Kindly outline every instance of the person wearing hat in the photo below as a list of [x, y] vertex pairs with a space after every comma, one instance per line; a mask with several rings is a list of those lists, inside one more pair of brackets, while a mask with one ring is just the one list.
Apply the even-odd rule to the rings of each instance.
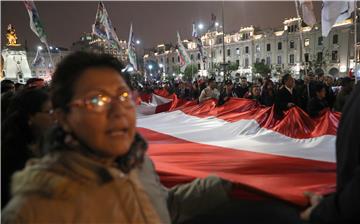
[[214, 77], [213, 77], [208, 80], [208, 86], [204, 89], [202, 91], [199, 98], [199, 103], [201, 103], [209, 99], [213, 98], [218, 100], [220, 95], [219, 91], [216, 89], [217, 85]]
[[238, 97], [237, 93], [235, 91], [233, 84], [231, 80], [226, 80], [225, 83], [225, 85], [220, 95], [218, 103], [219, 106], [222, 105], [232, 97]]

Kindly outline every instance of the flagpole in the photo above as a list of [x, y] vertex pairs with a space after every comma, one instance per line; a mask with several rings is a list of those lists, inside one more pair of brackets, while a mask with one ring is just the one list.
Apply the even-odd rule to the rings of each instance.
[[357, 72], [358, 74], [357, 67], [357, 10], [358, 12], [357, 5], [357, 1], [354, 1], [355, 8], [354, 9], [354, 23], [353, 21], [354, 25], [354, 70], [355, 84], [357, 84]]
[[[298, 20], [299, 31], [300, 39], [300, 63], [303, 64], [303, 39], [302, 26], [301, 24], [302, 20], [300, 16], [298, 4], [301, 4], [296, 0], [295, 0], [295, 4], [296, 8], [297, 17], [301, 19]], [[304, 64], [305, 70], [305, 76], [307, 76], [307, 68], [306, 64]]]
[[225, 65], [226, 67], [225, 62], [225, 42], [224, 37], [225, 39], [224, 28], [225, 24], [224, 19], [224, 0], [223, 0], [222, 5], [222, 30], [223, 34], [221, 35], [223, 36], [222, 40], [223, 56], [223, 67], [224, 77], [223, 81], [225, 81], [225, 74], [226, 76], [225, 71], [226, 73]]

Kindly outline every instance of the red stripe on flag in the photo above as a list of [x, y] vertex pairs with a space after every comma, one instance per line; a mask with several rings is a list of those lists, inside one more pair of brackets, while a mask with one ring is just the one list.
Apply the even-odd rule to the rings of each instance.
[[205, 177], [211, 174], [216, 174], [239, 185], [242, 192], [250, 192], [250, 194], [256, 192], [260, 195], [267, 195], [299, 205], [306, 205], [307, 199], [303, 196], [303, 192], [310, 191], [321, 193], [329, 193], [335, 191], [336, 173], [336, 164], [334, 163], [279, 156], [262, 153], [250, 152], [245, 150], [236, 150], [191, 142], [153, 131], [148, 129], [138, 128], [138, 129], [150, 143], [149, 154], [155, 163], [156, 169], [165, 185], [173, 185], [179, 183], [187, 182], [197, 177]]

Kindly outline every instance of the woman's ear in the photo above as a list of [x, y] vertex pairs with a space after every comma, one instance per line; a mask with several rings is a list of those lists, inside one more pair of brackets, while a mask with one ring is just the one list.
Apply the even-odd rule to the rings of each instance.
[[64, 131], [69, 133], [70, 131], [71, 133], [71, 130], [67, 120], [67, 115], [64, 111], [60, 109], [56, 109], [54, 112], [55, 119], [57, 120], [58, 124], [62, 127]]

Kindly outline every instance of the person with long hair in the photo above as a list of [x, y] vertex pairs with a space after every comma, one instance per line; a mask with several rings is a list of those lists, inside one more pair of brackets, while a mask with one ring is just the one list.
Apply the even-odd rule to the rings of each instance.
[[39, 146], [39, 142], [46, 130], [50, 128], [54, 121], [52, 114], [52, 108], [50, 98], [48, 92], [45, 90], [39, 89], [35, 90], [23, 90], [14, 95], [9, 103], [6, 113], [6, 116], [2, 123], [2, 173], [1, 177], [2, 183], [2, 207], [7, 203], [10, 197], [9, 189], [10, 179], [13, 173], [23, 168], [28, 159], [36, 156], [40, 156]]

